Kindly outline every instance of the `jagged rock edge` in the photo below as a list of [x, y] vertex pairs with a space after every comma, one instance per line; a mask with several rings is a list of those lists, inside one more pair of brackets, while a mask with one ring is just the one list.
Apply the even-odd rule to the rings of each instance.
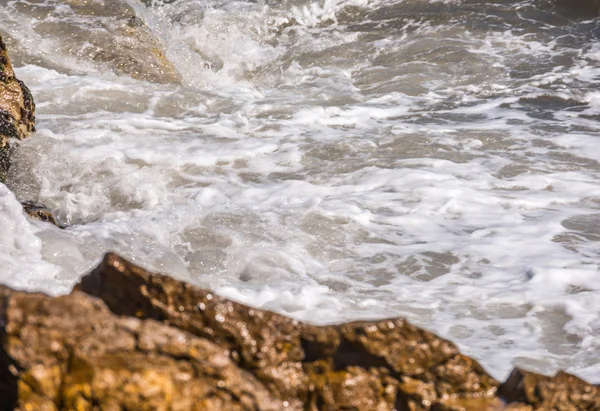
[[[218, 401], [233, 401], [226, 405], [246, 409], [251, 402], [254, 409], [277, 409], [276, 404], [288, 404], [290, 409], [339, 409], [346, 407], [362, 409], [441, 410], [526, 409], [600, 409], [600, 389], [564, 372], [548, 378], [516, 368], [504, 384], [499, 384], [474, 361], [460, 354], [454, 344], [411, 325], [402, 318], [319, 327], [295, 321], [280, 315], [238, 304], [164, 275], [150, 273], [114, 254], [108, 254], [99, 266], [81, 280], [69, 296], [52, 298], [41, 294], [19, 292], [3, 287], [0, 291], [0, 397], [5, 399], [0, 409], [31, 406], [18, 391], [20, 386], [35, 401], [60, 409], [73, 399], [62, 396], [58, 402], [38, 390], [44, 383], [32, 384], [28, 362], [10, 347], [10, 339], [19, 339], [20, 334], [15, 334], [14, 315], [19, 306], [31, 318], [55, 305], [77, 310], [76, 302], [99, 309], [105, 321], [121, 323], [131, 321], [171, 334], [186, 335], [225, 350], [231, 363], [240, 369], [237, 374], [249, 373], [246, 381], [252, 389], [246, 394], [242, 392], [225, 394], [229, 386], [216, 387], [225, 391]], [[398, 354], [411, 347], [418, 366], [413, 369], [409, 359]], [[172, 354], [172, 360], [179, 364], [193, 361], [192, 357]], [[68, 364], [64, 364], [66, 372], [61, 375], [61, 387], [71, 377]], [[77, 354], [78, 347], [70, 346], [69, 364]], [[151, 350], [142, 355], [164, 355]], [[242, 338], [243, 332], [251, 334], [252, 340]], [[201, 311], [192, 300], [200, 301]], [[290, 374], [297, 380], [287, 381]], [[40, 324], [53, 318], [42, 318]]]

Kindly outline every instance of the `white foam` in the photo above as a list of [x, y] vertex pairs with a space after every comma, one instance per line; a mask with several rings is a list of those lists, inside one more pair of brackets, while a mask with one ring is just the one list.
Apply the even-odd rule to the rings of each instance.
[[4, 185], [0, 183], [0, 264], [2, 268], [2, 282], [7, 285], [18, 289], [33, 290], [40, 290], [48, 292], [65, 292], [60, 286], [57, 287], [57, 276], [60, 271], [60, 267], [45, 261], [42, 255], [42, 240], [36, 235], [44, 225], [33, 223], [27, 219], [21, 205], [16, 199], [13, 193]]
[[[546, 37], [546, 32], [491, 29], [466, 31], [462, 25], [403, 17], [402, 2], [329, 1], [283, 5], [257, 3], [180, 1], [139, 11], [154, 31], [168, 46], [168, 55], [184, 76], [184, 85], [156, 85], [93, 69], [71, 72], [68, 58], [49, 68], [32, 64], [17, 68], [19, 76], [31, 87], [38, 104], [38, 133], [20, 145], [12, 185], [20, 200], [38, 200], [53, 208], [71, 228], [60, 230], [26, 220], [12, 194], [3, 192], [9, 246], [0, 256], [15, 268], [0, 281], [23, 288], [64, 293], [108, 251], [116, 251], [145, 266], [215, 290], [221, 295], [316, 323], [324, 323], [402, 315], [457, 342], [466, 353], [476, 356], [497, 378], [504, 378], [514, 363], [547, 373], [563, 367], [598, 382], [595, 336], [600, 329], [598, 302], [598, 185], [597, 114], [600, 101], [594, 88], [598, 47], [595, 42], [574, 57], [572, 47]], [[532, 76], [521, 76], [523, 61], [531, 65]], [[10, 21], [0, 28], [21, 35]], [[26, 51], [36, 54], [36, 47], [25, 42]], [[565, 66], [547, 63], [558, 58]]]

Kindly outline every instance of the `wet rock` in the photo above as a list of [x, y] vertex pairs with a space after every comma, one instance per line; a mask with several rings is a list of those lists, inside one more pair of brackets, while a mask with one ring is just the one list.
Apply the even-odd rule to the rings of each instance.
[[319, 327], [301, 323], [274, 313], [248, 307], [217, 296], [212, 293], [159, 274], [152, 274], [113, 254], [108, 254], [100, 265], [83, 279], [69, 296], [56, 297], [18, 292], [0, 286], [0, 398], [7, 399], [8, 408], [44, 410], [141, 409], [167, 409], [180, 410], [205, 409], [378, 410], [426, 410], [449, 411], [470, 410], [599, 409], [597, 388], [564, 373], [552, 378], [516, 370], [502, 387], [473, 360], [460, 354], [455, 345], [399, 319]]
[[[181, 80], [180, 76], [174, 65], [168, 60], [162, 43], [153, 33], [133, 6], [136, 3], [125, 0], [64, 0], [60, 2], [19, 2], [14, 7], [22, 18], [34, 19], [33, 27], [36, 34], [43, 38], [51, 40], [55, 46], [52, 51], [44, 56], [44, 65], [52, 66], [64, 64], [65, 59], [72, 61], [74, 57], [88, 67], [90, 62], [100, 68], [107, 68], [118, 74], [126, 75], [139, 79], [160, 83], [175, 83]], [[72, 64], [63, 68], [71, 70]]]
[[[414, 409], [425, 409], [436, 404], [442, 405], [448, 399], [493, 398], [498, 383], [474, 361], [461, 355], [455, 345], [408, 323], [403, 318], [374, 322], [360, 322], [337, 326], [320, 327], [304, 324], [270, 312], [249, 308], [163, 275], [151, 274], [113, 254], [109, 254], [98, 268], [83, 279], [77, 289], [101, 298], [116, 314], [148, 319], [155, 319], [215, 342], [229, 351], [231, 359], [254, 374], [275, 395], [290, 404], [317, 409], [346, 402], [348, 407], [363, 409], [394, 409], [400, 405]], [[354, 395], [347, 397], [348, 387], [354, 387]]]
[[12, 149], [11, 145], [13, 140], [20, 140], [28, 136], [30, 132], [34, 131], [35, 117], [35, 105], [31, 93], [24, 83], [16, 78], [2, 36], [0, 36], [0, 182], [4, 183], [10, 164], [10, 156]]
[[[33, 98], [29, 90], [25, 84], [16, 78], [5, 44], [0, 34], [0, 183], [6, 183], [7, 174], [11, 163], [10, 159], [14, 149], [14, 141], [26, 138], [35, 128], [35, 106]], [[60, 226], [52, 212], [44, 206], [30, 202], [22, 203], [25, 212], [31, 217]]]
[[272, 410], [279, 409], [280, 405], [252, 375], [235, 365], [222, 347], [186, 332], [152, 320], [143, 321], [133, 318], [123, 318], [112, 314], [102, 302], [79, 292], [66, 296], [54, 298], [39, 294], [29, 294], [1, 289], [2, 307], [1, 316], [4, 326], [1, 338], [3, 352], [0, 395], [9, 410], [17, 406], [22, 410], [155, 409], [191, 410], [216, 409], [241, 410], [259, 409]]
[[28, 216], [34, 219], [45, 222], [55, 225], [60, 228], [66, 228], [66, 226], [59, 223], [52, 210], [43, 205], [32, 202], [22, 202], [23, 209]]
[[147, 6], [159, 6], [173, 3], [178, 0], [140, 0], [141, 2]]
[[516, 368], [510, 375], [506, 382], [500, 387], [499, 393], [507, 402], [520, 404], [523, 409], [540, 410], [600, 410], [600, 387], [591, 385], [575, 376], [562, 372], [552, 377], [544, 376]]

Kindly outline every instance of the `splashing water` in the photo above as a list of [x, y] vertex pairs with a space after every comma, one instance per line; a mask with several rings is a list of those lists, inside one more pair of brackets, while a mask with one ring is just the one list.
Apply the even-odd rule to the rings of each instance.
[[[0, 9], [0, 31], [8, 38], [18, 75], [31, 87], [38, 106], [38, 132], [20, 145], [9, 186], [0, 189], [0, 259], [6, 268], [0, 280], [14, 287], [63, 294], [108, 251], [116, 251], [149, 269], [165, 272], [243, 302], [320, 324], [401, 315], [458, 343], [466, 354], [475, 356], [496, 378], [504, 378], [514, 364], [547, 373], [563, 367], [594, 382], [600, 382], [599, 342], [600, 326], [600, 151], [597, 147], [600, 136], [600, 20], [593, 11], [547, 2], [341, 0], [264, 2], [179, 0], [172, 2], [152, 1], [96, 0], [88, 10], [74, 1], [15, 1]], [[62, 230], [23, 218], [17, 199], [39, 201], [54, 209], [71, 228]], [[133, 47], [128, 39], [150, 33], [154, 41]]]

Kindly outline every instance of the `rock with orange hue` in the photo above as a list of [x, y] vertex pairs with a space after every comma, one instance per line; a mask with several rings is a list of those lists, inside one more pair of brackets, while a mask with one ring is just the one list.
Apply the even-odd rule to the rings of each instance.
[[272, 392], [290, 404], [311, 404], [317, 407], [326, 404], [331, 407], [340, 402], [348, 386], [363, 387], [351, 406], [361, 408], [369, 404], [379, 409], [393, 409], [402, 404], [418, 409], [428, 409], [431, 405], [442, 404], [448, 399], [493, 398], [498, 383], [474, 361], [460, 354], [455, 345], [432, 334], [413, 326], [403, 319], [352, 323], [339, 326], [319, 327], [301, 323], [271, 312], [251, 308], [222, 298], [209, 291], [203, 290], [162, 275], [150, 273], [113, 254], [109, 254], [98, 268], [82, 279], [77, 289], [100, 298], [117, 314], [158, 320], [215, 342], [229, 350], [232, 360], [253, 373]]
[[[400, 404], [409, 405], [415, 409], [425, 409], [433, 404], [441, 404], [451, 397], [455, 400], [493, 397], [498, 383], [474, 361], [460, 354], [455, 345], [432, 334], [411, 325], [403, 319], [353, 323], [340, 326], [318, 327], [301, 323], [270, 312], [250, 308], [165, 276], [150, 273], [113, 254], [109, 254], [100, 266], [82, 280], [76, 288], [100, 298], [117, 314], [161, 321], [227, 347], [233, 360], [250, 371], [283, 401], [303, 407], [336, 406], [347, 395], [348, 387], [361, 387], [361, 395], [353, 396], [347, 407], [393, 409]], [[411, 384], [407, 381], [417, 381], [421, 384]]]
[[53, 212], [48, 208], [43, 205], [32, 202], [22, 202], [23, 209], [28, 216], [34, 219], [52, 224], [57, 226], [60, 228], [66, 228], [66, 226], [60, 224], [57, 219]]
[[230, 358], [226, 350], [208, 340], [155, 321], [116, 316], [108, 310], [103, 302], [79, 292], [66, 296], [54, 298], [39, 294], [16, 292], [5, 288], [0, 291], [2, 302], [1, 316], [4, 326], [1, 337], [3, 351], [0, 395], [6, 405], [24, 410], [63, 409], [72, 410], [111, 409], [194, 410], [217, 409], [245, 410], [256, 409], [275, 410], [282, 406], [252, 374], [239, 367]]
[[5, 182], [7, 173], [10, 165], [11, 143], [12, 140], [20, 140], [26, 137], [34, 130], [35, 118], [35, 106], [32, 95], [26, 85], [16, 78], [5, 44], [0, 35], [0, 182]]
[[522, 404], [532, 410], [562, 410], [566, 411], [587, 410], [600, 410], [600, 387], [591, 385], [579, 378], [569, 374], [561, 372], [552, 377], [545, 376], [519, 369], [514, 369], [506, 381], [500, 388], [500, 393], [507, 402]]
[[552, 378], [516, 370], [501, 386], [473, 360], [461, 354], [454, 344], [410, 324], [403, 318], [320, 327], [302, 323], [271, 312], [244, 306], [164, 275], [150, 273], [114, 254], [108, 254], [100, 265], [83, 279], [69, 296], [55, 297], [19, 292], [0, 286], [0, 398], [4, 399], [5, 409], [58, 410], [134, 409], [138, 410], [358, 410], [517, 411], [551, 409], [598, 409], [598, 388], [565, 373]]

